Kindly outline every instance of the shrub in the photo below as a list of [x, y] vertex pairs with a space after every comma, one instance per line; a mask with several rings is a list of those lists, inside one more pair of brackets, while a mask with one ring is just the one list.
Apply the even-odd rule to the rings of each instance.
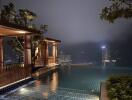
[[110, 100], [132, 100], [132, 76], [115, 76], [117, 77], [113, 76], [111, 77], [107, 80], [107, 84], [108, 96], [109, 96]]

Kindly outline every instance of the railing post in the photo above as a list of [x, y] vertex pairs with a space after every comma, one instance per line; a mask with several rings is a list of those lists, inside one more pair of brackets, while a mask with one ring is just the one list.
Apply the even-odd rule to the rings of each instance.
[[44, 41], [44, 49], [45, 53], [44, 57], [45, 61], [44, 59], [45, 65], [48, 65], [48, 42], [46, 41]]
[[25, 76], [30, 75], [31, 75], [31, 35], [24, 35], [24, 66], [26, 70], [25, 69], [26, 72], [24, 73], [28, 74]]
[[56, 54], [55, 59], [55, 63], [58, 63], [58, 44], [56, 42], [56, 49], [55, 56]]
[[52, 50], [53, 54], [53, 63], [56, 63], [55, 59], [56, 61], [56, 45], [57, 44], [53, 43], [53, 52]]
[[2, 71], [3, 67], [3, 39], [0, 35], [0, 73]]
[[41, 65], [44, 66], [45, 64], [45, 48], [44, 41], [42, 41], [41, 44], [41, 48], [40, 49], [41, 53], [40, 57], [41, 55], [41, 60], [40, 58], [41, 62]]

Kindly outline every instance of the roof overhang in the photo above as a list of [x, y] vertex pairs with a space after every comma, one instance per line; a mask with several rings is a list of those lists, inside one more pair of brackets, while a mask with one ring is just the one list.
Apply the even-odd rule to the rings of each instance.
[[60, 43], [62, 42], [59, 40], [47, 37], [46, 38], [45, 36], [44, 41], [51, 42], [52, 42], [55, 43], [53, 42]]
[[36, 33], [40, 33], [40, 31], [34, 29], [30, 29], [26, 27], [21, 26], [14, 24], [3, 21], [0, 20], [0, 36], [11, 36], [22, 35]]
[[0, 25], [0, 36], [9, 36], [20, 35], [29, 34], [30, 32], [23, 30], [17, 29], [10, 27]]

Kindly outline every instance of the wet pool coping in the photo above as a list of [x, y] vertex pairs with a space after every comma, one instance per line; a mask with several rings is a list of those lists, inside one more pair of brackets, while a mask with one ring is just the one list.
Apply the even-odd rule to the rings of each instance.
[[7, 85], [0, 88], [0, 98], [1, 96], [5, 96], [5, 95], [14, 91], [20, 87], [21, 87], [29, 83], [30, 82], [34, 81], [34, 78], [30, 77], [27, 77], [27, 78], [17, 81], [13, 83]]
[[58, 69], [60, 67], [56, 66], [53, 66], [55, 67], [46, 67], [38, 69], [33, 75], [34, 78], [36, 78], [45, 74], [46, 74], [50, 72], [52, 72]]
[[106, 82], [101, 82], [100, 87], [100, 100], [110, 100], [108, 97], [108, 93], [106, 87]]

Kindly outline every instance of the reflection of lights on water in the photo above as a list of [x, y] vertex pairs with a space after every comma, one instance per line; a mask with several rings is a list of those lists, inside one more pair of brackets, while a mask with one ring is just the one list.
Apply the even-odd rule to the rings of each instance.
[[51, 90], [54, 91], [57, 89], [58, 85], [58, 73], [53, 73], [52, 78], [50, 85]]
[[95, 97], [94, 100], [99, 100], [99, 97]]
[[42, 94], [47, 100], [48, 98], [48, 92], [43, 92]]
[[41, 81], [37, 80], [35, 82], [35, 86], [38, 88], [40, 88], [41, 84]]
[[95, 96], [93, 97], [89, 99], [90, 98], [84, 100], [99, 100], [99, 97], [97, 96]]
[[99, 100], [99, 97], [96, 97], [95, 100]]

